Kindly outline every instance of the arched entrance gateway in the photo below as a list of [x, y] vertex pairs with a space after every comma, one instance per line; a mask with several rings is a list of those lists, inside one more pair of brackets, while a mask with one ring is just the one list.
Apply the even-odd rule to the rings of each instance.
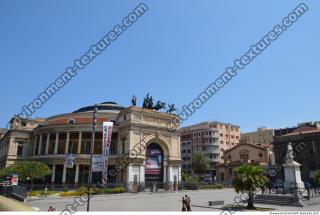
[[147, 188], [151, 187], [155, 185], [159, 188], [163, 188], [163, 176], [164, 178], [163, 166], [164, 154], [162, 149], [161, 146], [156, 143], [150, 143], [147, 147], [146, 151], [145, 170], [145, 184]]

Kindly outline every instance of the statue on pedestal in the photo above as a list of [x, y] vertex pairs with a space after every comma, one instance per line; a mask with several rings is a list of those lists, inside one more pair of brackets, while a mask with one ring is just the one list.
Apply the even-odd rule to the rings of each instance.
[[275, 166], [276, 162], [275, 164], [275, 156], [272, 150], [269, 150], [268, 153], [268, 162], [269, 166]]
[[292, 143], [289, 143], [287, 147], [286, 157], [285, 158], [285, 162], [283, 166], [284, 168], [285, 184], [285, 189], [288, 190], [293, 188], [297, 190], [302, 189], [304, 189], [304, 184], [302, 180], [301, 179], [301, 174], [300, 167], [301, 165], [295, 161], [294, 160], [294, 155], [293, 150]]
[[290, 142], [287, 147], [287, 150], [285, 159], [285, 163], [292, 163], [294, 158], [292, 143]]

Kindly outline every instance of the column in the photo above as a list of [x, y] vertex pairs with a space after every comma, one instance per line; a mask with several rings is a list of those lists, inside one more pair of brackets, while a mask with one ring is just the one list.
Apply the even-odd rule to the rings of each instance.
[[65, 183], [66, 181], [66, 172], [67, 170], [66, 165], [63, 165], [63, 172], [62, 183]]
[[129, 186], [130, 182], [134, 182], [133, 181], [132, 177], [133, 179], [132, 174], [132, 166], [129, 164], [127, 167], [127, 183]]
[[65, 145], [65, 152], [67, 155], [68, 151], [69, 143], [70, 136], [70, 132], [68, 132], [67, 135]]
[[38, 135], [35, 135], [34, 139], [33, 148], [33, 155], [36, 155], [36, 148], [38, 139]]
[[51, 183], [54, 183], [55, 181], [55, 175], [56, 165], [53, 165], [52, 170]]
[[146, 183], [145, 182], [145, 166], [144, 165], [140, 165], [140, 171], [139, 182], [142, 184]]
[[174, 190], [174, 186], [173, 181], [174, 183], [173, 179], [173, 175], [172, 166], [167, 166], [167, 182], [169, 186], [167, 187], [171, 190]]
[[81, 146], [82, 136], [82, 132], [79, 132], [79, 136], [78, 145], [77, 153], [80, 154], [81, 152]]
[[122, 151], [121, 147], [122, 143], [121, 141], [120, 132], [118, 133], [117, 144], [118, 142], [117, 147], [117, 154], [120, 154]]
[[173, 171], [172, 166], [168, 166], [168, 182], [173, 183], [173, 179], [174, 179], [173, 175]]
[[79, 179], [79, 165], [76, 165], [75, 179], [75, 183], [78, 183]]
[[38, 150], [38, 155], [40, 155], [41, 151], [42, 139], [43, 135], [41, 134], [40, 136]]
[[57, 154], [58, 150], [58, 144], [59, 138], [59, 134], [57, 131], [56, 136], [55, 145], [54, 150], [54, 154]]
[[50, 136], [49, 132], [47, 135], [47, 139], [45, 151], [45, 154], [48, 154], [49, 146]]
[[167, 167], [164, 163], [163, 168], [163, 183], [166, 183], [167, 181]]

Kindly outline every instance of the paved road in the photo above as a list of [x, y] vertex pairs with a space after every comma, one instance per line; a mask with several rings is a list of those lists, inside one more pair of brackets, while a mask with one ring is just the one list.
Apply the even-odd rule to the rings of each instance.
[[[186, 194], [190, 196], [193, 205], [192, 210], [195, 211], [221, 211], [220, 207], [212, 208], [208, 208], [208, 200], [224, 200], [226, 204], [232, 204], [235, 196], [237, 196], [233, 189], [225, 189], [221, 190], [212, 190], [190, 191], [183, 191], [175, 193], [149, 193], [127, 194], [104, 195], [94, 196], [91, 200], [91, 210], [94, 211], [181, 211], [181, 198]], [[67, 198], [51, 198], [36, 200], [31, 200], [27, 202], [29, 206], [38, 208], [42, 211], [46, 211], [50, 205], [59, 211], [64, 210], [67, 204], [72, 204], [75, 198], [69, 197]], [[256, 206], [269, 208], [273, 208], [277, 210], [290, 211], [306, 210], [313, 211], [319, 210], [320, 206], [316, 205], [303, 208], [291, 207], [285, 207], [270, 205], [257, 205]], [[85, 211], [86, 209], [86, 204], [77, 208], [78, 210]]]

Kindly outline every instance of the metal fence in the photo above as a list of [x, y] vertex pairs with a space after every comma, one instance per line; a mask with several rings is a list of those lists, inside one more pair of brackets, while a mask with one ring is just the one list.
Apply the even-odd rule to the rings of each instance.
[[8, 184], [6, 185], [1, 185], [0, 188], [0, 194], [7, 197], [11, 197], [21, 201], [24, 201], [25, 197], [26, 199], [27, 188], [25, 186], [19, 185], [17, 185], [13, 186]]
[[310, 199], [316, 197], [320, 197], [320, 186], [309, 186], [305, 188], [300, 188], [295, 186], [293, 187], [286, 188], [283, 186], [279, 187], [271, 187], [268, 189], [263, 191], [262, 193], [265, 195], [293, 195], [291, 196], [298, 194], [305, 197], [306, 199]]

